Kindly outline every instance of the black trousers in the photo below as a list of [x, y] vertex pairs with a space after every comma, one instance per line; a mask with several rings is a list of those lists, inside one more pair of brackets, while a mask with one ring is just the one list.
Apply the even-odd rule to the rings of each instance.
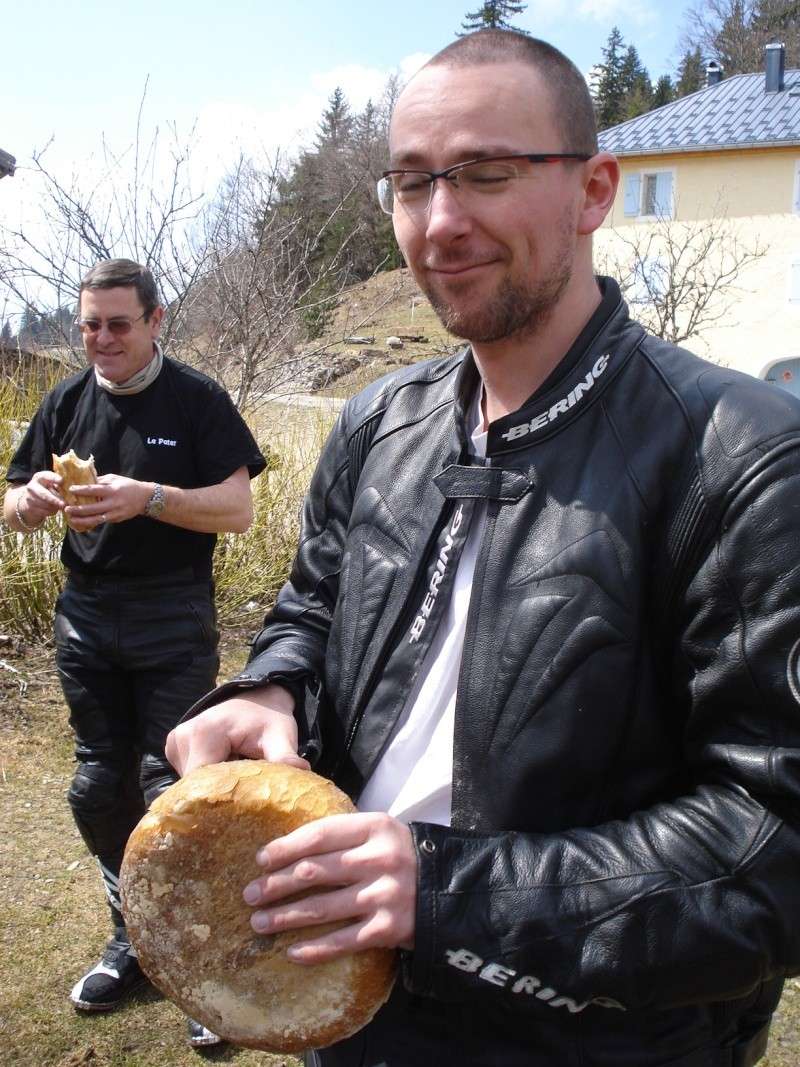
[[211, 581], [197, 579], [189, 569], [184, 573], [156, 577], [119, 579], [70, 575], [57, 602], [55, 621], [56, 662], [75, 738], [76, 771], [68, 795], [75, 821], [90, 851], [98, 857], [115, 925], [121, 926], [117, 881], [125, 842], [149, 803], [177, 777], [164, 755], [165, 738], [187, 709], [215, 685], [219, 662], [217, 651], [218, 637]]

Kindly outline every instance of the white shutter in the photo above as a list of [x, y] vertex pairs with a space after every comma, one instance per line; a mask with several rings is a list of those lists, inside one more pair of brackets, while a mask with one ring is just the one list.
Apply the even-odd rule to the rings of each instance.
[[798, 214], [800, 214], [800, 160], [797, 160], [795, 164], [794, 186], [793, 193], [793, 211]]
[[624, 215], [627, 217], [638, 216], [640, 212], [641, 178], [639, 174], [633, 174], [626, 177], [625, 183], [624, 202]]
[[656, 214], [661, 217], [666, 218], [671, 218], [673, 213], [672, 206], [672, 194], [673, 176], [672, 172], [659, 172], [656, 177]]

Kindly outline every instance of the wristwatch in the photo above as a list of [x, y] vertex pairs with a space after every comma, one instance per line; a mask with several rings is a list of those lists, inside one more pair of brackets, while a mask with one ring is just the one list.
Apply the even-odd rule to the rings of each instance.
[[161, 484], [156, 483], [152, 494], [144, 508], [144, 515], [154, 519], [159, 517], [163, 510], [165, 505], [165, 498], [164, 489]]

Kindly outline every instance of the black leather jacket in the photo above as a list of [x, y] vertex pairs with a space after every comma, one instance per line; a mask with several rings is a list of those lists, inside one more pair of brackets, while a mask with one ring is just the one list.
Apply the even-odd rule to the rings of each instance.
[[650, 1065], [750, 1064], [763, 1052], [766, 1024], [786, 975], [800, 973], [800, 408], [789, 394], [652, 338], [630, 319], [614, 282], [605, 281], [603, 303], [553, 375], [522, 409], [490, 425], [486, 465], [467, 459], [463, 413], [479, 382], [470, 354], [406, 368], [348, 401], [330, 437], [308, 493], [297, 560], [236, 687], [314, 677], [322, 682], [320, 712], [308, 735], [320, 768], [356, 797], [386, 743], [411, 679], [393, 667], [390, 653], [404, 641], [426, 592], [425, 577], [437, 534], [459, 501], [485, 497], [488, 509], [468, 617], [455, 718], [452, 827], [413, 824], [419, 859], [416, 949], [405, 961], [406, 988], [486, 1021], [485, 1040], [502, 1049], [502, 1033], [531, 1036], [525, 1064]]

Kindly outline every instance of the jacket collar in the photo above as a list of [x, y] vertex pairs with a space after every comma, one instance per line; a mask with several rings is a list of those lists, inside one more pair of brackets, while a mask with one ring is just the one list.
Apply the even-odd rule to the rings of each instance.
[[[617, 284], [613, 279], [599, 277], [602, 301], [569, 350], [546, 380], [518, 410], [490, 424], [487, 445], [487, 456], [498, 455], [526, 447], [563, 429], [595, 402], [611, 382], [643, 338], [644, 329], [631, 321]], [[456, 385], [455, 409], [459, 444], [463, 450], [466, 443], [465, 412], [481, 380], [471, 350], [467, 349]]]

